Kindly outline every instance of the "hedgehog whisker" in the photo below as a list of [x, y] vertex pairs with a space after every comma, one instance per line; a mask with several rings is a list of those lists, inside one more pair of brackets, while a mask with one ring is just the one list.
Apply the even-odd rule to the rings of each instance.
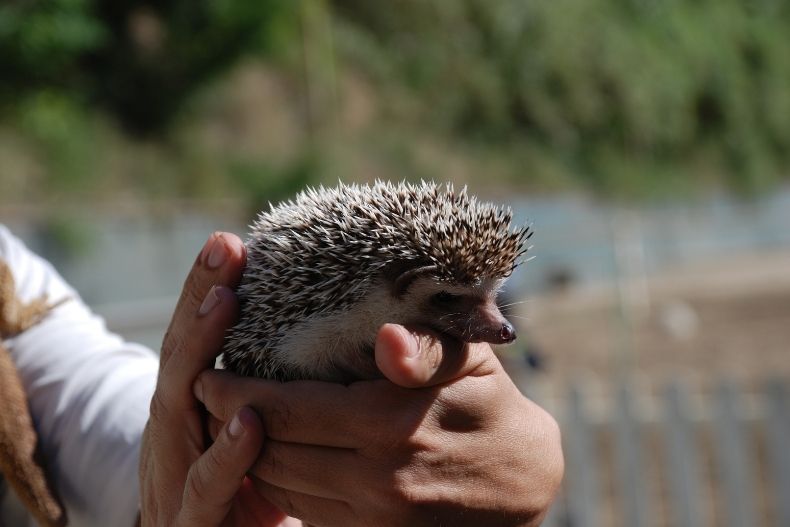
[[499, 310], [519, 305], [529, 303], [529, 301], [527, 300], [523, 300], [521, 301], [511, 302], [497, 306], [501, 309]]
[[443, 320], [450, 317], [456, 317], [454, 316], [464, 315], [464, 313], [462, 312], [454, 312], [452, 313], [447, 313], [439, 317], [439, 320]]

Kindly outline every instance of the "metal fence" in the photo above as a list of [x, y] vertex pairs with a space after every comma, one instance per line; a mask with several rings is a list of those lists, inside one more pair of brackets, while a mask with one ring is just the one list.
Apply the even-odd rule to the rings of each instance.
[[[790, 380], [771, 380], [753, 389], [745, 389], [726, 379], [715, 381], [708, 393], [702, 394], [690, 382], [672, 381], [654, 394], [646, 394], [644, 387], [630, 380], [617, 381], [607, 397], [596, 396], [585, 382], [573, 383], [553, 410], [561, 424], [566, 462], [563, 491], [543, 525], [547, 527], [632, 527], [673, 526], [680, 527], [717, 526], [748, 527], [790, 527]], [[540, 401], [540, 395], [525, 386], [527, 394]]]

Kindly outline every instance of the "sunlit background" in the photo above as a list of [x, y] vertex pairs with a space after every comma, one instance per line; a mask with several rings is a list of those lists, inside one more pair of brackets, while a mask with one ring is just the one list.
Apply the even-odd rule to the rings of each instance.
[[185, 274], [212, 230], [231, 230], [243, 236], [255, 213], [311, 184], [432, 179], [453, 182], [486, 199], [511, 204], [519, 221], [534, 224], [532, 259], [514, 274], [503, 301], [521, 336], [500, 354], [522, 389], [552, 411], [563, 426], [568, 465], [564, 491], [545, 525], [590, 526], [790, 525], [790, 4], [776, 0], [449, 0], [382, 2], [355, 0], [172, 0], [163, 2], [83, 0], [5, 1], [0, 5], [0, 220], [52, 262], [117, 332], [157, 349]]

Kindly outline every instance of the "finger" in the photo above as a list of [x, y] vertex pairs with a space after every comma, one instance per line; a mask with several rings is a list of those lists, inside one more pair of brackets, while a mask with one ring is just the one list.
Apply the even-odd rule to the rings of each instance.
[[239, 283], [246, 260], [246, 248], [238, 237], [230, 233], [215, 232], [209, 238], [197, 258], [185, 282], [171, 322], [164, 339], [161, 353], [160, 364], [165, 365], [173, 354], [183, 350], [181, 344], [195, 322], [195, 316], [211, 287], [215, 285], [222, 285], [234, 289]]
[[384, 380], [372, 381], [346, 386], [340, 384], [314, 381], [297, 381], [285, 383], [249, 377], [241, 377], [226, 371], [206, 370], [199, 375], [194, 385], [195, 396], [203, 403], [210, 414], [223, 421], [229, 419], [235, 408], [245, 405], [253, 407], [262, 418], [268, 437], [280, 441], [321, 445], [342, 448], [358, 448], [366, 445], [370, 440], [370, 429], [385, 429], [391, 418], [384, 409], [392, 407], [394, 395], [385, 399], [383, 385], [392, 388], [392, 384]]
[[[231, 512], [231, 516], [226, 520], [225, 524], [236, 525], [252, 525], [262, 527], [284, 527], [285, 523], [286, 515], [274, 505], [260, 495], [249, 477], [245, 477], [239, 491], [234, 499], [235, 502]], [[301, 522], [298, 527], [302, 527]]]
[[223, 430], [214, 444], [190, 467], [185, 485], [182, 506], [177, 523], [184, 525], [219, 525], [229, 512], [235, 496], [241, 487], [246, 473], [254, 463], [263, 444], [263, 427], [260, 420], [252, 409], [244, 407], [238, 411], [230, 422]]
[[[205, 433], [201, 421], [202, 411], [191, 392], [190, 385], [193, 379], [184, 380], [185, 371], [193, 366], [190, 355], [185, 352], [173, 356], [170, 361], [160, 372], [150, 406], [149, 422], [147, 428], [148, 436], [158, 452], [165, 453], [166, 457], [156, 462], [167, 464], [171, 477], [178, 481], [184, 482], [191, 464], [205, 451]], [[208, 294], [218, 302], [211, 312], [207, 313], [182, 345], [196, 354], [213, 353], [221, 347], [224, 330], [235, 318], [237, 309], [237, 301], [232, 292], [226, 288], [215, 288]], [[189, 374], [194, 377], [198, 372]]]
[[289, 516], [301, 519], [305, 525], [325, 525], [328, 518], [336, 525], [351, 526], [360, 524], [350, 504], [343, 501], [329, 499], [284, 489], [253, 477], [252, 480], [258, 492], [273, 504]]
[[440, 385], [468, 375], [482, 375], [494, 371], [496, 360], [490, 347], [486, 344], [474, 344], [464, 343], [422, 328], [408, 328], [395, 324], [385, 324], [380, 328], [375, 345], [375, 355], [377, 366], [390, 381], [404, 387], [411, 388]]
[[222, 429], [226, 422], [220, 420], [209, 413], [207, 421], [207, 431], [211, 440], [215, 441]]
[[167, 364], [162, 367], [157, 384], [157, 394], [168, 408], [177, 411], [193, 410], [196, 404], [191, 387], [196, 376], [202, 371], [213, 366], [214, 359], [221, 349], [224, 341], [226, 331], [238, 318], [238, 301], [235, 295], [227, 286], [213, 286], [208, 291], [201, 305], [192, 316], [192, 320], [185, 321], [176, 331], [182, 333], [171, 342], [175, 349]]
[[358, 499], [367, 489], [359, 488], [359, 456], [354, 450], [268, 440], [264, 450], [249, 473], [261, 480], [283, 489], [335, 500]]

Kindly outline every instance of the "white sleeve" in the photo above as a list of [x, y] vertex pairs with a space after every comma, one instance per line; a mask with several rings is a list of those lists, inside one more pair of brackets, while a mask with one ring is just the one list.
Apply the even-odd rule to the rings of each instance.
[[45, 293], [52, 302], [69, 296], [69, 300], [56, 308], [39, 324], [6, 342], [22, 379], [48, 468], [67, 510], [71, 525], [100, 526], [132, 526], [136, 520], [139, 504], [138, 467], [140, 442], [157, 376], [158, 358], [147, 348], [126, 342], [106, 329], [103, 320], [92, 313], [79, 297], [47, 262], [32, 253], [4, 227], [0, 224], [0, 257], [8, 263], [16, 280], [17, 294], [26, 302]]

